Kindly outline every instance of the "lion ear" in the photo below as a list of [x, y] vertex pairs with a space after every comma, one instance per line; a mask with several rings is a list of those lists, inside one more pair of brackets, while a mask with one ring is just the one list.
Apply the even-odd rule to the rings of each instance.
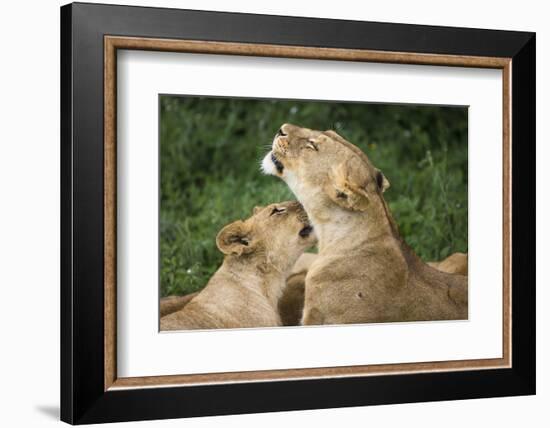
[[240, 255], [248, 253], [252, 251], [251, 239], [249, 229], [243, 221], [239, 220], [224, 227], [218, 234], [216, 238], [216, 244], [220, 251], [226, 255]]
[[369, 196], [366, 190], [366, 186], [368, 181], [368, 173], [365, 167], [357, 158], [353, 157], [347, 161], [340, 164], [332, 169], [329, 173], [329, 182], [327, 186], [326, 191], [331, 200], [343, 208], [355, 211], [365, 211], [369, 204]]
[[259, 213], [259, 212], [265, 208], [266, 207], [260, 206], [255, 206], [253, 210], [253, 215], [255, 215]]
[[377, 170], [376, 175], [376, 180], [378, 188], [384, 193], [390, 186], [390, 183], [384, 175], [380, 170]]

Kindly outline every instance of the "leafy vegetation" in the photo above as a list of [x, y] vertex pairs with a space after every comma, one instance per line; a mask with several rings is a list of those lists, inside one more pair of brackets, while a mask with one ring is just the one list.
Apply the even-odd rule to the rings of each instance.
[[259, 162], [269, 149], [273, 136], [281, 124], [287, 122], [315, 129], [333, 129], [366, 152], [374, 164], [382, 170], [392, 185], [385, 195], [403, 236], [420, 257], [426, 260], [437, 260], [457, 251], [467, 251], [467, 108], [451, 107], [242, 99], [160, 96], [160, 140], [161, 194], [160, 225], [161, 295], [188, 293], [202, 288], [221, 263], [222, 257], [215, 244], [216, 233], [227, 223], [250, 215], [253, 207], [294, 198], [283, 181], [260, 174]]

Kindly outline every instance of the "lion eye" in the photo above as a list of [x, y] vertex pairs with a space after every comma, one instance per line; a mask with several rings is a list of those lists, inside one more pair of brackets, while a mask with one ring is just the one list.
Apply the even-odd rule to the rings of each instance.
[[316, 143], [314, 141], [310, 140], [309, 140], [306, 145], [306, 148], [311, 149], [315, 151], [318, 151], [318, 147]]
[[279, 208], [275, 207], [270, 214], [270, 216], [276, 215], [285, 212], [285, 209], [283, 208]]

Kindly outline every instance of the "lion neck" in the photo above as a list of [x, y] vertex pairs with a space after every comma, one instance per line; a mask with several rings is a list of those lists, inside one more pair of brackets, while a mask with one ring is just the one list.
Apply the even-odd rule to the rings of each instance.
[[326, 200], [320, 201], [302, 201], [315, 230], [318, 240], [319, 254], [326, 253], [352, 251], [359, 248], [372, 247], [376, 252], [378, 240], [398, 241], [398, 235], [395, 229], [395, 224], [387, 207], [381, 198], [379, 200], [373, 200], [371, 205], [366, 212], [349, 211], [331, 203], [329, 208], [326, 204]]
[[229, 274], [234, 282], [253, 293], [258, 294], [265, 298], [273, 309], [277, 311], [278, 302], [283, 292], [286, 282], [286, 278], [291, 270], [295, 260], [289, 260], [285, 261], [275, 258], [270, 258], [268, 254], [261, 251], [257, 254], [246, 256], [226, 256], [220, 270]]

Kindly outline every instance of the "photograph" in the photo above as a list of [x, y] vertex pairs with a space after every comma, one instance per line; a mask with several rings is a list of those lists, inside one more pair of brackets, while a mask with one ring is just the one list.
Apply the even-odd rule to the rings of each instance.
[[198, 96], [177, 94], [159, 94], [159, 249], [159, 331], [226, 329], [453, 320], [468, 320], [468, 106], [460, 106]]
[[[537, 395], [537, 336], [536, 225], [536, 75], [536, 25], [512, 24], [492, 9], [472, 14], [470, 9], [429, 20], [433, 9], [417, 7], [402, 20], [391, 6], [385, 15], [360, 8], [344, 15], [280, 5], [263, 10], [177, 6], [71, 3], [58, 9], [59, 36], [55, 37], [59, 91], [60, 123], [50, 120], [59, 109], [39, 109], [36, 126], [17, 126], [17, 131], [43, 130], [42, 121], [60, 133], [60, 150], [50, 150], [55, 159], [44, 164], [57, 173], [54, 201], [59, 201], [59, 292], [54, 294], [61, 317], [51, 329], [60, 345], [53, 355], [58, 370], [35, 369], [58, 378], [59, 418], [70, 425], [229, 416], [288, 412], [294, 419], [300, 411], [377, 406], [407, 409], [420, 405], [447, 415], [454, 399], [518, 426], [516, 414], [536, 414], [522, 396], [523, 412], [509, 412], [510, 406], [493, 407], [487, 398]], [[35, 215], [22, 229], [11, 226], [24, 248], [37, 240], [21, 240], [21, 231], [44, 223], [36, 213], [44, 193], [30, 190], [11, 211]], [[22, 273], [44, 269], [19, 268], [13, 284], [21, 283]], [[25, 174], [33, 190], [43, 182]], [[34, 157], [8, 157], [23, 172], [20, 160]], [[14, 251], [29, 266], [25, 251]], [[526, 17], [517, 7], [509, 16]], [[408, 415], [402, 421], [422, 420]]]

